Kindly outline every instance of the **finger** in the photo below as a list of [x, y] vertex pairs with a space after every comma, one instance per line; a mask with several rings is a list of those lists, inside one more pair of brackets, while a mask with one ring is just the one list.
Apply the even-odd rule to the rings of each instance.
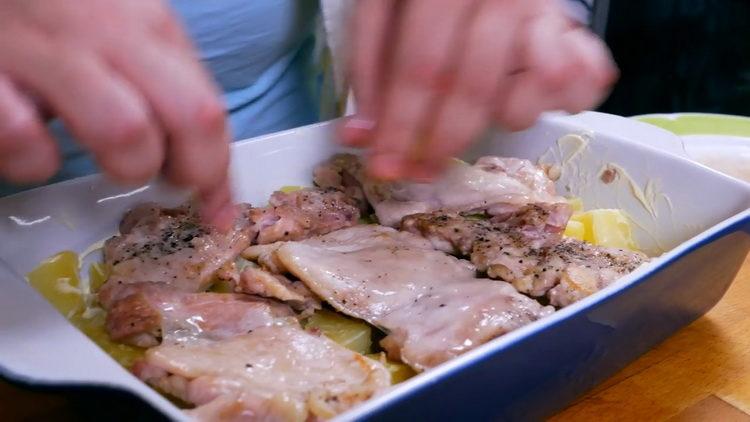
[[342, 140], [347, 144], [353, 146], [365, 146], [371, 138], [375, 125], [378, 107], [377, 103], [378, 99], [377, 90], [382, 81], [385, 57], [384, 50], [389, 38], [389, 34], [393, 33], [393, 16], [395, 0], [362, 0], [357, 3], [350, 31], [354, 35], [352, 44], [349, 48], [349, 71], [357, 103], [356, 114], [345, 122], [341, 132]]
[[559, 103], [559, 99], [552, 99], [570, 79], [575, 77], [574, 69], [570, 67], [565, 51], [560, 50], [561, 43], [560, 38], [567, 30], [569, 23], [556, 11], [545, 12], [529, 20], [519, 38], [517, 59], [522, 70], [508, 77], [508, 85], [497, 101], [496, 119], [505, 128], [511, 130], [520, 130], [532, 125], [542, 110]]
[[412, 176], [420, 178], [430, 178], [435, 176], [451, 156], [466, 148], [489, 124], [494, 101], [504, 81], [500, 76], [508, 74], [517, 65], [512, 60], [514, 37], [518, 24], [523, 18], [519, 9], [508, 8], [505, 3], [493, 1], [483, 2], [475, 14], [466, 40], [464, 53], [460, 60], [460, 64], [455, 83], [436, 113], [421, 155], [424, 159], [413, 167]]
[[199, 194], [200, 205], [200, 211], [203, 221], [225, 233], [232, 225], [236, 216], [236, 211], [232, 201], [231, 189], [228, 177], [217, 186], [212, 189], [206, 190]]
[[524, 53], [525, 71], [516, 76], [513, 88], [501, 102], [497, 118], [503, 126], [512, 130], [519, 130], [531, 126], [542, 111], [559, 110], [578, 112], [596, 104], [606, 92], [606, 88], [614, 79], [615, 72], [605, 47], [583, 29], [572, 29], [568, 21], [560, 15], [548, 13], [535, 20], [529, 27]]
[[563, 38], [569, 53], [569, 59], [573, 64], [571, 65], [576, 75], [562, 91], [560, 95], [561, 99], [561, 108], [572, 113], [576, 113], [596, 106], [603, 100], [617, 77], [617, 71], [607, 49], [599, 39], [584, 29], [577, 29], [569, 31]]
[[397, 178], [406, 175], [411, 152], [415, 150], [432, 109], [432, 103], [447, 90], [451, 83], [451, 66], [460, 44], [460, 31], [462, 22], [470, 16], [476, 2], [466, 0], [457, 12], [454, 0], [423, 0], [409, 2], [404, 5], [402, 20], [399, 26], [397, 46], [390, 69], [392, 76], [385, 84], [385, 98], [378, 117], [378, 125], [371, 151], [370, 168], [374, 175], [387, 179]]
[[15, 183], [24, 183], [41, 182], [51, 177], [59, 167], [59, 153], [56, 145], [46, 130], [34, 108], [33, 103], [21, 93], [7, 77], [0, 75], [0, 177]]
[[[161, 166], [163, 154], [163, 144], [159, 141], [158, 128], [150, 115], [146, 104], [130, 85], [92, 56], [71, 53], [66, 55], [52, 54], [53, 45], [37, 41], [33, 47], [10, 55], [17, 60], [0, 63], [12, 76], [46, 100], [80, 142], [95, 155], [104, 172], [122, 183], [142, 183], [157, 174]], [[48, 72], [53, 67], [56, 72]]]
[[124, 74], [143, 94], [161, 123], [169, 140], [165, 171], [170, 180], [179, 185], [193, 188], [200, 192], [215, 188], [225, 180], [229, 161], [229, 137], [224, 106], [219, 99], [217, 91], [210, 79], [190, 51], [155, 43], [145, 45], [141, 44], [122, 51], [138, 51], [138, 54], [123, 54], [119, 51], [109, 54], [113, 66]]

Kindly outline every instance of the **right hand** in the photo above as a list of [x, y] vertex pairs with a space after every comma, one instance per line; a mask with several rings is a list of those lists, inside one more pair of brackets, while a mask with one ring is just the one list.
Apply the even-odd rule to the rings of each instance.
[[45, 181], [55, 173], [60, 164], [58, 146], [47, 131], [38, 103], [60, 118], [85, 149], [91, 153], [104, 173], [120, 183], [143, 183], [163, 170], [172, 183], [195, 190], [201, 201], [203, 217], [217, 226], [226, 226], [232, 212], [228, 175], [229, 137], [223, 104], [209, 76], [200, 64], [194, 49], [168, 7], [158, 0], [0, 0], [0, 177], [18, 183]]

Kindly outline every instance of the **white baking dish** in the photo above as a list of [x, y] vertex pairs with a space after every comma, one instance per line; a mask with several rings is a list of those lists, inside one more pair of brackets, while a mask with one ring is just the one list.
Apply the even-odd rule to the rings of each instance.
[[[398, 386], [393, 391], [350, 412], [341, 418], [412, 416], [468, 416], [480, 418], [541, 417], [560, 407], [708, 309], [720, 298], [750, 247], [750, 186], [685, 159], [679, 138], [663, 130], [623, 118], [596, 113], [585, 113], [574, 116], [547, 115], [531, 130], [514, 134], [494, 133], [467, 154], [467, 159], [487, 154], [524, 157], [562, 164], [563, 176], [558, 183], [560, 193], [581, 196], [587, 207], [624, 208], [638, 224], [634, 233], [639, 244], [652, 255], [667, 252], [647, 268], [637, 271], [609, 288], [527, 327], [495, 340], [455, 360]], [[134, 394], [169, 418], [183, 418], [180, 410], [122, 368], [70, 324], [21, 278], [45, 258], [63, 250], [83, 251], [93, 243], [113, 234], [124, 211], [138, 202], [151, 200], [176, 205], [186, 196], [158, 183], [136, 189], [118, 188], [96, 175], [44, 187], [0, 199], [0, 224], [3, 291], [0, 295], [0, 373], [6, 378], [28, 384], [67, 387], [82, 385], [113, 388]], [[233, 179], [238, 200], [262, 204], [274, 190], [284, 185], [310, 185], [312, 168], [339, 149], [333, 142], [333, 124], [329, 122], [236, 143], [233, 147]], [[683, 283], [715, 291], [692, 302], [680, 295], [659, 297], [653, 283], [681, 265], [699, 265], [700, 252], [712, 245], [722, 251], [724, 271], [709, 280], [695, 271]], [[512, 383], [522, 369], [532, 379], [569, 376], [569, 381], [520, 383], [513, 395], [500, 398], [504, 383]], [[621, 173], [616, 182], [607, 185], [598, 178], [602, 168], [609, 165]], [[526, 370], [522, 357], [538, 353], [549, 357], [545, 364]], [[644, 338], [629, 344], [617, 340], [617, 329], [629, 334], [642, 329]], [[576, 339], [543, 351], [580, 322]], [[614, 331], [599, 333], [588, 324], [610, 325]], [[720, 242], [728, 236], [732, 237], [730, 250]], [[487, 388], [497, 388], [497, 399], [489, 397]], [[624, 346], [612, 356], [607, 349]], [[578, 138], [557, 139], [570, 134], [579, 134]], [[590, 355], [576, 356], [582, 350], [592, 350]], [[475, 401], [467, 406], [465, 393]]]

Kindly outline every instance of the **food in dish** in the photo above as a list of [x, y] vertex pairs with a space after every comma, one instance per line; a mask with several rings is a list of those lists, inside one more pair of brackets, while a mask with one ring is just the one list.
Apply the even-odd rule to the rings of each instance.
[[541, 167], [522, 159], [487, 156], [479, 158], [473, 166], [455, 159], [440, 179], [430, 184], [410, 182], [380, 182], [367, 176], [360, 158], [351, 154], [339, 154], [315, 169], [314, 180], [317, 186], [338, 188], [361, 202], [365, 200], [372, 206], [380, 224], [396, 227], [404, 216], [435, 211], [469, 211], [475, 209], [482, 209], [495, 204], [515, 204], [564, 202], [563, 198], [556, 195], [554, 184]]
[[276, 254], [287, 270], [302, 281], [334, 308], [348, 315], [365, 320], [389, 333], [380, 343], [390, 356], [406, 363], [419, 372], [430, 368], [496, 337], [551, 313], [553, 309], [522, 295], [505, 282], [477, 278], [475, 269], [471, 264], [433, 249], [428, 241], [412, 234], [377, 225], [367, 225], [340, 230], [327, 235], [298, 242], [290, 242], [277, 249]]
[[[171, 210], [154, 204], [142, 205], [125, 214], [118, 235], [104, 243], [104, 266], [91, 269], [99, 281], [72, 279], [65, 289], [65, 314], [81, 327], [95, 327], [93, 338], [109, 351], [113, 344], [132, 352], [124, 362], [144, 381], [192, 406], [191, 414], [200, 420], [222, 418], [303, 420], [329, 418], [388, 390], [390, 383], [429, 369], [508, 332], [535, 321], [602, 288], [649, 260], [637, 251], [592, 244], [592, 239], [632, 246], [629, 230], [623, 230], [616, 211], [583, 212], [581, 203], [559, 197], [545, 169], [518, 158], [483, 157], [473, 165], [457, 161], [443, 178], [433, 183], [384, 183], [368, 179], [357, 156], [337, 155], [314, 170], [315, 188], [287, 188], [273, 194], [267, 206], [240, 205], [236, 224], [225, 234], [201, 225], [189, 204]], [[55, 263], [48, 262], [29, 276], [29, 281], [53, 300], [61, 290], [48, 287]], [[616, 235], [600, 235], [605, 228]]]
[[648, 260], [643, 253], [594, 245], [575, 239], [562, 237], [570, 214], [566, 204], [532, 204], [498, 215], [470, 215], [438, 213], [413, 215], [404, 218], [403, 229], [425, 236], [437, 247], [459, 255], [469, 257], [478, 270], [486, 272], [490, 277], [510, 282], [520, 292], [536, 297], [546, 296], [551, 304], [558, 307], [566, 306], [603, 288], [622, 276], [631, 272]]

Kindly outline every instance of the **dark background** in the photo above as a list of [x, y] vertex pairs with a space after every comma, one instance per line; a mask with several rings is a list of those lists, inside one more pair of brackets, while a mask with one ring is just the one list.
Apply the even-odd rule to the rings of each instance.
[[610, 0], [605, 38], [621, 71], [621, 77], [608, 100], [601, 106], [600, 111], [627, 116], [650, 113], [683, 112], [709, 112], [750, 116], [750, 0]]

